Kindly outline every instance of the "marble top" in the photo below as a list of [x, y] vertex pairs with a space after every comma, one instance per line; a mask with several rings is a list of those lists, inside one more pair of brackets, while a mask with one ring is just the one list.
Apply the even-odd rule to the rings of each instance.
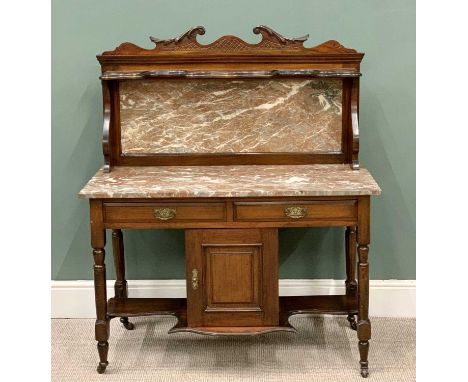
[[99, 170], [80, 192], [78, 196], [89, 198], [174, 198], [197, 197], [272, 197], [295, 196], [339, 196], [362, 195], [380, 195], [381, 190], [367, 169], [353, 170], [346, 164], [320, 164], [318, 165], [249, 165], [227, 166], [161, 166], [115, 167], [108, 173]]

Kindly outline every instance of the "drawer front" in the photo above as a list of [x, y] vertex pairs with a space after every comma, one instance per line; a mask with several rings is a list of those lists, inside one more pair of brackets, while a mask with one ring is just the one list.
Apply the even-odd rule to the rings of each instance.
[[357, 202], [354, 200], [341, 200], [337, 201], [305, 201], [283, 202], [234, 202], [234, 221], [302, 221], [319, 220], [321, 219], [328, 220], [340, 219], [347, 220], [357, 219]]
[[106, 222], [146, 222], [161, 223], [207, 221], [226, 221], [226, 209], [224, 203], [104, 203], [104, 218]]

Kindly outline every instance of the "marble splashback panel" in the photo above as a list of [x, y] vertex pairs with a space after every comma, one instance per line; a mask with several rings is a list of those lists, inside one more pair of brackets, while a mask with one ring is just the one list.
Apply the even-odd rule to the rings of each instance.
[[175, 153], [288, 152], [305, 152], [324, 153], [341, 151], [342, 116], [342, 79], [283, 78], [279, 79], [169, 79], [122, 81], [120, 85], [120, 109], [122, 154], [131, 155], [140, 154]]

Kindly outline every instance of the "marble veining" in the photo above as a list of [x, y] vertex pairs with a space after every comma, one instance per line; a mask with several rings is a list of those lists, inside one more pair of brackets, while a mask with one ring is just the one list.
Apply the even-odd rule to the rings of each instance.
[[186, 197], [245, 197], [282, 196], [335, 196], [358, 195], [380, 195], [381, 191], [378, 185], [366, 169], [352, 170], [348, 164], [321, 164], [319, 165], [277, 165], [271, 166], [261, 165], [225, 166], [186, 166], [116, 167], [109, 173], [105, 173], [100, 170], [79, 193], [80, 197], [93, 198], [163, 198]]
[[126, 155], [169, 153], [272, 152], [309, 152], [320, 153], [341, 151], [342, 110], [342, 79], [283, 78], [279, 79], [164, 79], [121, 81], [120, 87], [121, 152]]

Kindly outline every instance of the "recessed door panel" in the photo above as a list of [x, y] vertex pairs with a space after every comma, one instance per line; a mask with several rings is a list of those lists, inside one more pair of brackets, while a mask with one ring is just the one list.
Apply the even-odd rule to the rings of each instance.
[[215, 310], [241, 310], [246, 307], [253, 307], [260, 310], [261, 280], [261, 246], [209, 246], [203, 246], [206, 265], [206, 281], [205, 285], [206, 301], [206, 311]]

